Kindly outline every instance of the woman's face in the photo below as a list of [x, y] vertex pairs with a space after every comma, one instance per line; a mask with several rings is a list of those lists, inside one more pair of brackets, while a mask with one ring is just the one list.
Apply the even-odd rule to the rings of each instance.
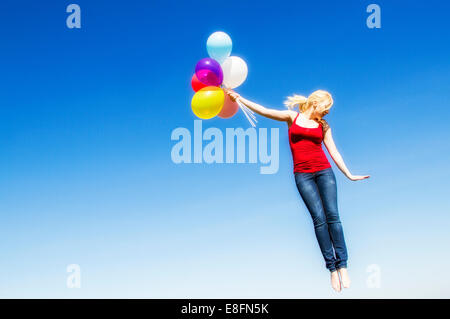
[[327, 104], [325, 103], [318, 103], [317, 105], [316, 103], [315, 111], [316, 115], [322, 117], [328, 114], [330, 109], [326, 110]]

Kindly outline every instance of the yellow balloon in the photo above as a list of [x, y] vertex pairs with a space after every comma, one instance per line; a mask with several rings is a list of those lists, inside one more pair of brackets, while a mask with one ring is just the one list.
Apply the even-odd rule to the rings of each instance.
[[208, 86], [196, 92], [192, 99], [191, 104], [192, 110], [196, 116], [202, 119], [209, 119], [214, 117], [219, 114], [223, 107], [225, 99], [225, 96], [224, 92], [221, 88], [213, 86]]

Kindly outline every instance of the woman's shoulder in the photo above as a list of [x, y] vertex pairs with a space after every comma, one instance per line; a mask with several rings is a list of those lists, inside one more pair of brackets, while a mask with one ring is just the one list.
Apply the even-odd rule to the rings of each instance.
[[323, 132], [326, 132], [330, 127], [327, 121], [326, 120], [322, 118], [320, 121], [320, 125], [322, 126], [323, 130]]
[[294, 118], [300, 113], [293, 110], [287, 110], [291, 116], [292, 117]]
[[300, 113], [292, 110], [287, 110], [287, 113], [288, 111], [291, 119], [291, 122], [295, 121], [296, 118], [299, 114]]

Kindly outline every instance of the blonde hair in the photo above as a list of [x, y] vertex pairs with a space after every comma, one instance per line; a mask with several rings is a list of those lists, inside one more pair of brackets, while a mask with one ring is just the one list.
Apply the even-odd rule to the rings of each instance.
[[[299, 95], [295, 94], [289, 97], [284, 101], [284, 105], [290, 109], [294, 109], [298, 105], [300, 114], [306, 111], [311, 107], [315, 107], [315, 105], [321, 104], [325, 106], [324, 111], [329, 110], [333, 104], [333, 100], [331, 95], [329, 92], [322, 90], [317, 90], [310, 94], [308, 98], [304, 96]], [[328, 123], [322, 118], [322, 115], [316, 117], [313, 119], [322, 124], [324, 134], [329, 127]]]

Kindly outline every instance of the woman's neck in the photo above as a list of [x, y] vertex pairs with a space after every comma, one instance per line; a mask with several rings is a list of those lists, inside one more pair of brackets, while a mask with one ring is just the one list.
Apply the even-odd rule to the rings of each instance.
[[301, 114], [304, 118], [309, 120], [313, 120], [312, 116], [312, 112], [311, 110], [307, 110], [307, 111], [301, 113]]

